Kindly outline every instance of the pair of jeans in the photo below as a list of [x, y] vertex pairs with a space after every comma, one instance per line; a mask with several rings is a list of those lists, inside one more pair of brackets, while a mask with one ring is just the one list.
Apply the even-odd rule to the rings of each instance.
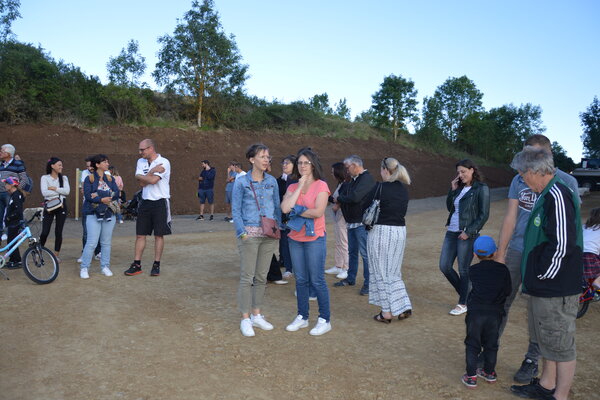
[[[459, 239], [460, 232], [447, 231], [444, 240], [440, 256], [439, 267], [441, 271], [457, 292], [459, 296], [458, 304], [466, 304], [470, 284], [468, 272], [473, 256], [473, 245], [475, 238], [470, 237], [466, 240]], [[453, 268], [453, 263], [458, 258], [458, 274]]]
[[238, 288], [238, 308], [241, 314], [249, 314], [252, 309], [260, 309], [262, 305], [266, 286], [267, 276], [275, 249], [277, 245], [277, 240], [272, 238], [264, 237], [246, 237], [246, 239], [238, 238], [237, 243], [241, 263], [240, 270], [240, 280]]
[[[81, 220], [82, 222], [82, 230], [83, 228], [82, 237], [82, 255], [83, 257], [83, 252], [85, 248], [85, 246], [87, 242], [87, 227], [86, 223], [87, 217], [86, 215], [83, 215]], [[94, 255], [96, 255], [100, 253], [100, 244], [99, 241], [94, 251]]]
[[488, 373], [495, 372], [495, 368], [497, 360], [499, 329], [502, 317], [500, 312], [486, 311], [468, 311], [465, 321], [467, 329], [467, 334], [464, 342], [466, 347], [466, 371], [468, 376], [475, 376], [476, 372], [479, 354], [483, 354], [484, 364], [484, 371]]
[[289, 238], [289, 246], [293, 264], [296, 283], [298, 315], [301, 315], [306, 321], [309, 317], [309, 293], [311, 286], [315, 290], [319, 308], [319, 317], [325, 319], [328, 323], [330, 320], [330, 309], [329, 294], [325, 278], [326, 240], [326, 236], [322, 236], [313, 241], [303, 242], [297, 241]]
[[351, 284], [355, 284], [358, 271], [358, 262], [359, 252], [363, 262], [363, 266], [364, 286], [369, 287], [369, 265], [367, 251], [367, 232], [364, 225], [360, 225], [359, 227], [348, 229], [348, 239], [349, 267], [347, 281]]
[[86, 269], [90, 266], [92, 258], [94, 254], [94, 250], [97, 246], [99, 244], [101, 248], [101, 255], [100, 262], [101, 268], [110, 268], [111, 244], [113, 231], [115, 224], [115, 219], [114, 217], [109, 220], [98, 220], [96, 215], [86, 215], [85, 217], [87, 232], [87, 240], [83, 251], [82, 258], [81, 269]]

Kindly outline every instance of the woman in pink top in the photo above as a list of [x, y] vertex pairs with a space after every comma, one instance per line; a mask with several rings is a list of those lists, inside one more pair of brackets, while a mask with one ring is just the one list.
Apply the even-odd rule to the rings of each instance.
[[308, 327], [309, 309], [309, 286], [315, 288], [319, 309], [319, 317], [315, 326], [310, 332], [311, 335], [321, 335], [331, 330], [330, 317], [329, 294], [325, 279], [324, 269], [326, 256], [326, 250], [325, 211], [330, 193], [326, 182], [321, 179], [323, 175], [321, 165], [317, 156], [311, 149], [306, 148], [299, 151], [293, 173], [300, 178], [298, 183], [290, 185], [281, 204], [282, 213], [290, 213], [290, 219], [287, 225], [291, 229], [288, 235], [290, 252], [296, 281], [298, 316], [286, 327], [286, 331], [294, 331]]

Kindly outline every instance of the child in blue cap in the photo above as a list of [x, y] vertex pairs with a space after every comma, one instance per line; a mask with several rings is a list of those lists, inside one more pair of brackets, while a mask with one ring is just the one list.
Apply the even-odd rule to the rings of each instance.
[[[474, 252], [480, 262], [471, 266], [469, 270], [469, 277], [472, 287], [467, 299], [467, 305], [466, 326], [467, 334], [464, 342], [466, 347], [466, 373], [461, 379], [463, 384], [470, 388], [477, 388], [477, 378], [480, 377], [489, 383], [496, 383], [497, 376], [495, 370], [497, 357], [500, 323], [505, 312], [504, 307], [506, 299], [511, 294], [511, 281], [510, 274], [506, 266], [493, 260], [497, 247], [492, 237], [483, 235], [476, 239], [473, 246]], [[477, 362], [481, 352], [484, 362], [483, 368], [477, 368]]]

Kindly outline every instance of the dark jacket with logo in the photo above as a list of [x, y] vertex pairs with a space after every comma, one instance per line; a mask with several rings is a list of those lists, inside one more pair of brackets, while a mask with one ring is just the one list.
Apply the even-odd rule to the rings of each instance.
[[343, 216], [347, 223], [357, 223], [362, 222], [363, 210], [365, 207], [363, 206], [368, 193], [372, 190], [376, 183], [374, 179], [369, 172], [366, 170], [351, 181], [350, 181], [348, 185], [343, 186], [340, 190], [337, 201], [340, 203]]
[[[487, 220], [489, 216], [490, 199], [488, 186], [484, 183], [476, 181], [472, 184], [471, 189], [459, 200], [459, 229], [468, 235], [472, 238], [477, 237]], [[455, 190], [450, 190], [447, 196], [446, 202], [448, 211], [450, 212], [446, 223], [446, 227], [450, 224], [450, 220], [455, 210], [454, 203], [455, 199], [461, 193], [462, 187]]]

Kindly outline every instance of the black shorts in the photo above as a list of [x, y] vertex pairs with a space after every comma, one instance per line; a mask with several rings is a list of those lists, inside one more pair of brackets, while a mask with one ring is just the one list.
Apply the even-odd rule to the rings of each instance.
[[167, 199], [154, 200], [142, 200], [138, 209], [138, 214], [136, 222], [136, 235], [149, 235], [162, 236], [171, 234], [171, 219], [168, 201]]

